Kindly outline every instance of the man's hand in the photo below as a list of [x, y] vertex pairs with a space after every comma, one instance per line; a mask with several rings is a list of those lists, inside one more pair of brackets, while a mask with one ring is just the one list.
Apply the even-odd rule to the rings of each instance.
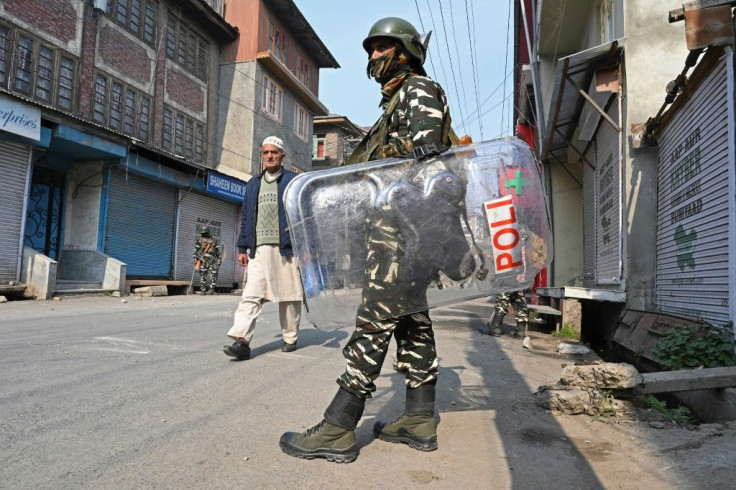
[[197, 260], [195, 261], [194, 262], [194, 266], [195, 270], [199, 271], [201, 263], [201, 261]]
[[243, 267], [247, 267], [249, 262], [248, 255], [244, 253], [239, 253], [237, 259], [238, 263]]

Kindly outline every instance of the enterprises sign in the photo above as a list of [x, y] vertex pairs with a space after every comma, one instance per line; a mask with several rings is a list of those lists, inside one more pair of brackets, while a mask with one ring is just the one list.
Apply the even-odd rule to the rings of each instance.
[[6, 131], [21, 136], [38, 141], [40, 140], [41, 126], [41, 112], [40, 108], [25, 104], [5, 95], [0, 94], [0, 130]]
[[210, 171], [208, 175], [207, 184], [207, 191], [211, 193], [232, 199], [241, 200], [245, 197], [245, 183], [239, 180], [217, 172]]

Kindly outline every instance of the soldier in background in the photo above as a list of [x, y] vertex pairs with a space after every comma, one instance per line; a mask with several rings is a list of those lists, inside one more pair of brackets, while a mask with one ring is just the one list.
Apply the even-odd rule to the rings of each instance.
[[525, 338], [528, 321], [528, 308], [524, 289], [510, 292], [500, 293], [495, 297], [494, 315], [487, 325], [478, 329], [483, 334], [497, 336], [502, 334], [501, 326], [503, 325], [503, 320], [512, 304], [515, 312], [516, 326], [513, 335], [517, 338]]
[[210, 229], [204, 226], [201, 230], [196, 243], [193, 258], [195, 270], [199, 271], [200, 279], [200, 288], [201, 294], [214, 294], [218, 276], [219, 268], [222, 263], [223, 253], [222, 245], [219, 240], [212, 236]]

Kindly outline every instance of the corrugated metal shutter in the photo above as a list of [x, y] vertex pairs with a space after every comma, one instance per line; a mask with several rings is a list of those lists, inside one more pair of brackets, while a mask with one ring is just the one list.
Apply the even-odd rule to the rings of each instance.
[[25, 197], [28, 175], [28, 168], [30, 156], [30, 147], [23, 145], [6, 141], [0, 141], [0, 175], [2, 179], [0, 186], [0, 283], [6, 283], [19, 280], [19, 261], [21, 250], [23, 215], [26, 201]]
[[[619, 133], [608, 121], [603, 121], [596, 138], [595, 204], [596, 208], [595, 226], [596, 230], [596, 268], [595, 275], [597, 284], [619, 284], [621, 277], [621, 235], [620, 231], [621, 203], [621, 157], [619, 141]], [[611, 119], [620, 125], [618, 101], [615, 101], [607, 112]]]
[[[595, 218], [595, 172], [587, 163], [583, 162], [583, 230], [584, 252], [583, 269], [584, 279], [595, 278], [596, 235]], [[591, 146], [585, 155], [585, 159], [595, 165], [595, 147]]]
[[733, 86], [728, 79], [733, 77], [733, 58], [730, 52], [697, 89], [696, 93], [682, 107], [659, 137], [656, 283], [655, 292], [657, 306], [661, 311], [703, 319], [716, 324], [723, 324], [733, 318], [733, 303], [734, 279], [728, 271], [733, 265], [734, 206], [734, 109]]
[[[208, 226], [214, 235], [219, 237], [225, 246], [226, 255], [219, 270], [218, 281], [218, 286], [227, 287], [233, 287], [233, 283], [241, 283], [243, 275], [243, 268], [237, 265], [236, 236], [236, 229], [238, 222], [238, 206], [213, 198], [190, 192], [183, 197], [179, 205], [176, 248], [177, 256], [175, 270], [175, 279], [189, 281], [192, 277], [193, 268], [192, 259], [197, 236], [197, 226]], [[199, 285], [199, 274], [194, 274], [194, 283]]]
[[105, 245], [105, 253], [126, 263], [128, 277], [170, 278], [172, 270], [172, 256], [176, 203], [176, 189], [157, 182], [126, 173], [122, 170], [113, 167], [111, 177]]

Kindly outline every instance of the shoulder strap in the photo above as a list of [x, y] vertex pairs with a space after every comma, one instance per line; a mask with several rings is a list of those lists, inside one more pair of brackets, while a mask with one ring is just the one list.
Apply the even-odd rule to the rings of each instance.
[[356, 148], [346, 161], [345, 164], [348, 165], [365, 161], [360, 159], [368, 150], [372, 154], [373, 148], [369, 149], [368, 144], [379, 130], [388, 121], [395, 110], [399, 102], [399, 94], [403, 86], [402, 86], [391, 98], [382, 114], [377, 121], [363, 138]]

